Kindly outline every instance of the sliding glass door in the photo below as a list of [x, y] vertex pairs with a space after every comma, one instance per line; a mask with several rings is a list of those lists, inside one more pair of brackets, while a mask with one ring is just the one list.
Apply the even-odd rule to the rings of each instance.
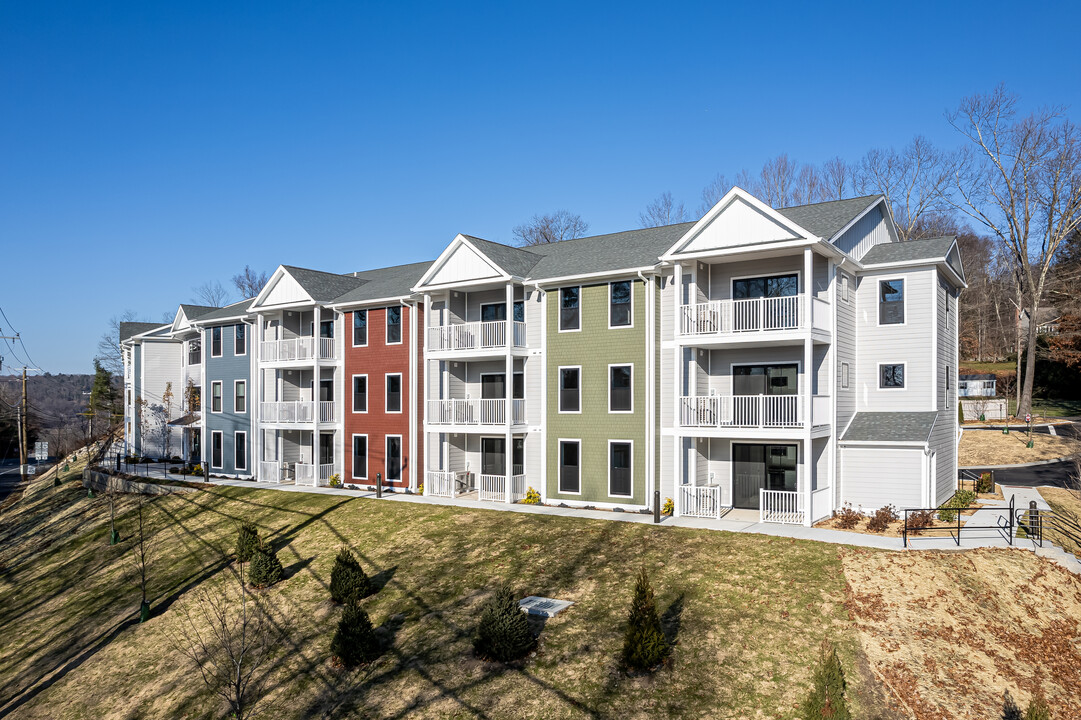
[[732, 443], [732, 454], [733, 506], [739, 508], [758, 509], [760, 504], [759, 490], [763, 489], [772, 490], [797, 491], [797, 476], [798, 446], [794, 444], [748, 444]]

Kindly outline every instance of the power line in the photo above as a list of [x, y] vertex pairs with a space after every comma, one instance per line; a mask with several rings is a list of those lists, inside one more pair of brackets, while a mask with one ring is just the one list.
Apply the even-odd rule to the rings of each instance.
[[[0, 316], [2, 316], [8, 328], [15, 333], [15, 337], [22, 348], [25, 355], [25, 360], [24, 364], [33, 368], [40, 373], [41, 371], [33, 361], [25, 344], [19, 332], [14, 327], [7, 316], [2, 307], [0, 307]], [[5, 338], [8, 345], [11, 349], [13, 354], [22, 362], [22, 358], [19, 358], [16, 349], [9, 339]]]

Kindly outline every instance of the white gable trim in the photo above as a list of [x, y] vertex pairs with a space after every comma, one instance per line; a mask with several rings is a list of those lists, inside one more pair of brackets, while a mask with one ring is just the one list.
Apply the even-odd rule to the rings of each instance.
[[190, 324], [182, 307], [179, 307], [173, 321], [170, 332], [175, 333], [187, 328], [191, 325]]
[[[787, 218], [739, 187], [734, 187], [666, 252], [661, 256], [661, 260], [672, 261], [712, 249], [721, 250], [731, 247], [749, 247], [794, 240], [818, 240], [816, 236]], [[765, 242], [761, 241], [728, 245], [719, 245], [715, 248], [693, 247], [694, 241], [737, 202], [760, 214], [766, 222], [770, 222], [788, 235]]]
[[897, 243], [899, 239], [896, 232], [896, 228], [891, 209], [885, 201], [885, 197], [881, 196], [876, 201], [871, 203], [862, 211], [829, 239], [829, 243], [834, 243], [847, 232], [865, 216], [875, 208], [881, 206], [883, 217], [892, 241]]
[[[508, 281], [512, 276], [492, 260], [472, 243], [463, 234], [458, 234], [425, 273], [414, 287], [412, 292], [423, 292], [424, 288], [447, 287], [464, 282], [485, 281]], [[450, 260], [462, 251], [463, 247], [473, 256], [461, 269], [468, 273], [474, 272], [479, 273], [474, 277], [461, 277], [454, 279], [440, 279], [440, 274], [447, 266]]]
[[[256, 297], [249, 308], [249, 313], [271, 306], [280, 307], [313, 304], [314, 300], [283, 266], [279, 265], [265, 286]], [[292, 284], [295, 290], [299, 290], [299, 296], [283, 302], [271, 302], [275, 292], [282, 283]]]

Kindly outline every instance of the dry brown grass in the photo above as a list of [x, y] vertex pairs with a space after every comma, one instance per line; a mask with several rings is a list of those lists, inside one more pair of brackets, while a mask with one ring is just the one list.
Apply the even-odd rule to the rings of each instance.
[[842, 554], [850, 610], [856, 622], [862, 646], [874, 672], [906, 707], [906, 716], [922, 720], [999, 717], [1003, 691], [1009, 689], [1023, 707], [1037, 690], [1047, 695], [1055, 720], [1081, 719], [1081, 624], [1081, 579], [1049, 561], [1023, 549], [984, 549], [959, 553], [936, 552], [876, 553], [845, 549]]
[[959, 466], [975, 467], [1027, 463], [1069, 457], [1077, 450], [1076, 442], [1067, 438], [1038, 433], [1033, 433], [1034, 446], [1031, 450], [1025, 446], [1030, 439], [1027, 433], [1012, 431], [1008, 434], [990, 430], [967, 430], [963, 433], [959, 448]]

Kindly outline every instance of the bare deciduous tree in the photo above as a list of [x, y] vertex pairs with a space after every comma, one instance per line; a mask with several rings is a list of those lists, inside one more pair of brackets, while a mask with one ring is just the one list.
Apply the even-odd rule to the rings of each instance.
[[228, 291], [217, 281], [206, 281], [200, 285], [192, 288], [194, 294], [192, 302], [212, 307], [221, 307], [227, 304], [229, 297]]
[[1016, 98], [1000, 86], [988, 95], [976, 95], [962, 101], [957, 111], [948, 115], [949, 122], [970, 142], [961, 155], [950, 203], [989, 230], [1009, 255], [1024, 290], [1023, 296], [1030, 319], [1027, 335], [1027, 356], [1016, 415], [1030, 413], [1036, 361], [1037, 316], [1057, 249], [1081, 224], [1081, 141], [1075, 126], [1063, 117], [1061, 107], [1042, 108], [1019, 119]]
[[699, 208], [698, 215], [703, 216], [719, 202], [731, 189], [733, 185], [727, 179], [723, 174], [719, 174], [703, 188], [701, 195], [702, 203]]
[[103, 333], [98, 342], [96, 359], [111, 375], [123, 375], [123, 362], [120, 344], [120, 323], [133, 322], [137, 320], [137, 314], [131, 310], [127, 310], [119, 315], [115, 315], [109, 319], [107, 331]]
[[141, 590], [140, 621], [148, 620], [150, 608], [148, 600], [149, 568], [152, 561], [155, 536], [155, 524], [150, 503], [142, 494], [136, 496], [136, 505], [134, 515], [135, 527], [132, 539], [132, 550], [131, 561]]
[[943, 213], [948, 206], [946, 198], [954, 172], [953, 156], [938, 150], [925, 138], [917, 135], [910, 144], [898, 151], [894, 148], [870, 150], [855, 167], [853, 178], [854, 189], [861, 194], [880, 193], [884, 195], [893, 212], [898, 231], [902, 240], [913, 239], [921, 221], [929, 214]]
[[513, 231], [514, 237], [520, 246], [538, 245], [583, 237], [589, 228], [589, 224], [578, 215], [565, 210], [558, 210], [552, 213], [543, 215], [534, 215], [529, 223], [516, 226]]
[[242, 299], [252, 298], [258, 295], [269, 280], [269, 276], [265, 271], [261, 273], [257, 273], [251, 269], [249, 265], [245, 265], [244, 269], [239, 273], [232, 277], [232, 281]]
[[234, 574], [239, 583], [226, 582], [217, 593], [203, 587], [178, 608], [179, 622], [176, 631], [165, 631], [169, 643], [195, 666], [208, 689], [227, 703], [234, 718], [243, 719], [253, 717], [264, 701], [266, 691], [273, 676], [272, 662], [275, 649], [281, 643], [281, 634], [270, 617], [266, 603], [244, 585], [242, 564]]
[[653, 201], [647, 205], [646, 210], [639, 215], [639, 225], [643, 228], [649, 228], [687, 222], [687, 213], [682, 202], [677, 203], [670, 192], [666, 191]]
[[782, 154], [766, 162], [761, 171], [757, 183], [747, 189], [768, 205], [774, 208], [781, 208], [794, 204], [792, 200], [799, 170], [796, 163], [790, 159], [786, 153]]
[[851, 184], [851, 170], [849, 164], [839, 157], [835, 157], [823, 163], [822, 174], [822, 200], [839, 200], [845, 198]]

